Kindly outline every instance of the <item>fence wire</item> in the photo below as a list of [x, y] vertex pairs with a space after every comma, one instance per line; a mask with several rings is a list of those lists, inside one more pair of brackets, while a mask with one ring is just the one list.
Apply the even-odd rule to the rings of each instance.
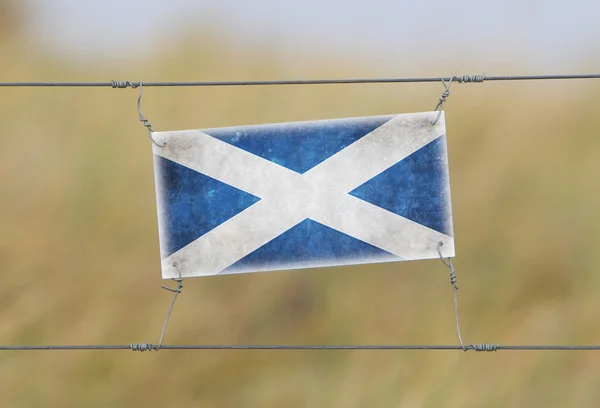
[[133, 81], [87, 82], [0, 82], [0, 87], [88, 87], [135, 88], [141, 85], [145, 87], [203, 87], [226, 86], [260, 86], [285, 85], [367, 84], [384, 83], [413, 83], [446, 82], [451, 81], [461, 83], [478, 83], [492, 81], [516, 81], [539, 80], [560, 80], [583, 79], [600, 79], [600, 74], [557, 74], [555, 75], [525, 75], [503, 76], [470, 75], [437, 77], [374, 78], [326, 79], [286, 80], [231, 81], [175, 81], [155, 82]]
[[509, 345], [487, 344], [474, 344], [462, 346], [458, 345], [159, 345], [140, 343], [125, 345], [26, 345], [0, 346], [0, 351], [30, 351], [35, 350], [39, 351], [94, 350], [127, 350], [144, 352], [145, 351], [172, 350], [432, 350], [488, 352], [503, 351], [600, 351], [600, 345]]

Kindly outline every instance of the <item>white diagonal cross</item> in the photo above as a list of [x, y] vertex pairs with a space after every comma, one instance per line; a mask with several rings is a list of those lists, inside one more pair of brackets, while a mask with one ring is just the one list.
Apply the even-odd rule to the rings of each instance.
[[[444, 256], [454, 256], [453, 238], [352, 196], [348, 193], [444, 134], [444, 117], [440, 118], [434, 127], [430, 125], [437, 112], [397, 116], [303, 174], [297, 173], [197, 130], [174, 132], [155, 132], [152, 137], [160, 144], [166, 143], [165, 147], [153, 147], [155, 154], [170, 160], [256, 196], [262, 199], [161, 261], [164, 278], [189, 277], [217, 274], [307, 218], [311, 219], [389, 252], [406, 260], [438, 257], [437, 244], [443, 242]], [[157, 185], [157, 192], [161, 192], [161, 186]]]

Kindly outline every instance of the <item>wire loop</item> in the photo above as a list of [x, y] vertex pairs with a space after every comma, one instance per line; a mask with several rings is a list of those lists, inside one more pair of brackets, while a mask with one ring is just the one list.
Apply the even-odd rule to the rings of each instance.
[[[143, 94], [143, 85], [141, 81], [135, 87], [139, 86], [139, 95], [137, 103], [137, 107], [139, 116], [139, 119], [147, 129], [149, 138], [157, 147], [163, 147], [167, 144], [165, 143], [161, 145], [154, 140], [152, 136], [153, 130], [150, 123], [149, 123], [148, 119], [146, 119], [142, 113], [141, 108], [141, 101]], [[129, 84], [134, 87], [131, 83]]]
[[435, 125], [438, 121], [441, 115], [442, 109], [443, 109], [443, 105], [446, 101], [447, 99], [450, 95], [450, 87], [455, 77], [451, 77], [447, 84], [443, 78], [442, 77], [441, 81], [445, 88], [439, 100], [439, 101], [434, 110], [438, 112], [438, 114], [435, 120], [431, 124], [431, 125]]

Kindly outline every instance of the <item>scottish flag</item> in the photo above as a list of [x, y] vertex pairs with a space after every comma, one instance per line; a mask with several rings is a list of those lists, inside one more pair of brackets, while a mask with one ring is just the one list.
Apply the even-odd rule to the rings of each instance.
[[454, 257], [454, 247], [444, 113], [434, 125], [438, 112], [420, 113], [184, 131], [154, 132], [153, 138], [165, 147], [153, 146], [159, 233], [163, 278], [188, 277], [426, 259], [438, 257], [438, 243], [444, 243], [441, 249], [444, 257]]

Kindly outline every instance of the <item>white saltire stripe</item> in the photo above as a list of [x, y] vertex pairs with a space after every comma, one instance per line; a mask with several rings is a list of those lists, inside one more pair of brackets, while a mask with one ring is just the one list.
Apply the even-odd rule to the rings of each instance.
[[158, 155], [261, 198], [261, 200], [223, 223], [162, 261], [163, 278], [176, 278], [180, 270], [182, 277], [215, 275], [304, 220], [309, 218], [396, 255], [405, 260], [437, 258], [437, 243], [443, 242], [443, 256], [454, 256], [453, 238], [347, 194], [351, 191], [445, 133], [443, 113], [434, 127], [430, 125], [437, 112], [424, 113], [399, 115], [303, 174], [300, 174], [210, 136], [198, 130], [170, 132], [154, 132], [153, 137], [160, 144], [167, 142], [165, 147], [153, 147], [154, 153]]

